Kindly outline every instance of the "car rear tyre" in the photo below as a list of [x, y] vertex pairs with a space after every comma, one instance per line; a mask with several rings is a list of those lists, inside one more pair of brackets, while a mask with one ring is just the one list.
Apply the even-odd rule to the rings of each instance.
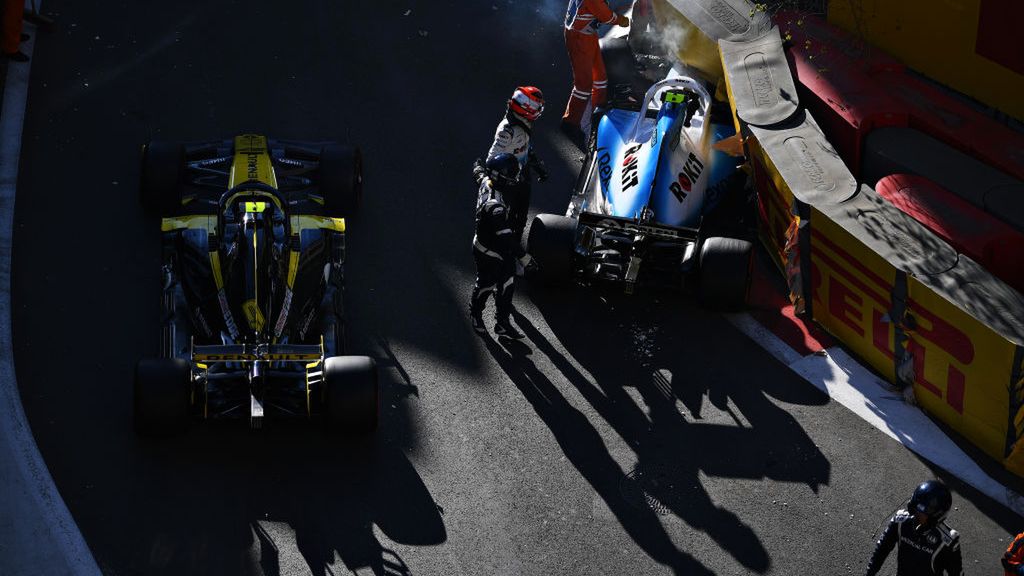
[[162, 217], [175, 215], [181, 210], [181, 187], [185, 170], [185, 150], [181, 144], [161, 141], [152, 141], [144, 147], [141, 173], [140, 198], [145, 209], [158, 212]]
[[750, 270], [753, 245], [748, 241], [734, 238], [712, 237], [705, 240], [701, 249], [699, 268], [699, 295], [702, 305], [709, 308], [721, 310], [739, 310], [745, 306], [750, 276]]
[[362, 158], [361, 151], [357, 148], [338, 145], [329, 145], [322, 148], [320, 156], [320, 193], [323, 198], [325, 208], [329, 215], [339, 217], [348, 217], [354, 215], [361, 205], [363, 189]]
[[569, 217], [550, 214], [538, 214], [532, 222], [528, 238], [528, 250], [531, 256], [536, 260], [538, 267], [536, 277], [547, 283], [556, 283], [568, 281], [571, 277], [572, 271], [572, 260], [576, 229], [576, 221]]
[[325, 404], [326, 427], [329, 432], [342, 432], [358, 434], [369, 434], [377, 429], [379, 417], [379, 387], [376, 364], [372, 358], [361, 356], [338, 356], [326, 358], [324, 366]]
[[137, 363], [134, 384], [134, 427], [138, 434], [148, 436], [167, 436], [183, 432], [187, 426], [189, 405], [189, 389], [191, 374], [191, 369], [187, 361], [175, 358], [163, 358], [159, 359], [142, 359]]

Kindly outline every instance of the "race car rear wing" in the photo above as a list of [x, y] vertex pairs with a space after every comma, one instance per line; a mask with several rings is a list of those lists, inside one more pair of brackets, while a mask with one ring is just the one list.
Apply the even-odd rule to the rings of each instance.
[[294, 345], [288, 344], [274, 345], [270, 344], [250, 345], [246, 344], [224, 345], [192, 346], [191, 359], [192, 363], [241, 362], [310, 362], [323, 360], [324, 355], [323, 343], [319, 345]]
[[662, 224], [593, 213], [582, 210], [579, 214], [580, 224], [597, 228], [603, 228], [656, 237], [663, 240], [673, 240], [681, 242], [691, 242], [696, 240], [698, 236], [698, 230], [692, 228], [676, 227]]

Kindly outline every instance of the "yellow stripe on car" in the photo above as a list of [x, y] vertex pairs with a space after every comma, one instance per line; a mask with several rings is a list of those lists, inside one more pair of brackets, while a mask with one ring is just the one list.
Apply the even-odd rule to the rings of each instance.
[[296, 278], [300, 253], [297, 251], [290, 251], [287, 280], [287, 286], [290, 290], [293, 288], [295, 279]]
[[344, 233], [346, 229], [345, 218], [335, 218], [312, 215], [291, 215], [291, 230], [292, 234], [298, 234], [301, 229], [323, 229], [337, 232]]
[[215, 285], [218, 291], [223, 290], [223, 278], [221, 272], [219, 257], [219, 253], [215, 250], [208, 253], [210, 254], [211, 268], [214, 279]]
[[161, 223], [161, 232], [168, 232], [187, 229], [206, 229], [208, 233], [215, 234], [217, 221], [216, 217], [211, 215], [192, 215], [190, 216], [185, 216], [162, 218]]
[[254, 134], [246, 134], [235, 137], [235, 152], [229, 178], [229, 189], [248, 181], [258, 181], [273, 187], [277, 189], [277, 181], [272, 161], [267, 148], [267, 140], [265, 136]]

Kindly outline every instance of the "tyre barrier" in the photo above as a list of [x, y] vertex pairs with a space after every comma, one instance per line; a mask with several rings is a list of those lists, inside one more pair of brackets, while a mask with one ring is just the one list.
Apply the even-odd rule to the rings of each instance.
[[861, 154], [867, 134], [877, 128], [887, 126], [908, 126], [906, 107], [871, 80], [861, 63], [815, 40], [798, 41], [794, 38], [788, 53], [800, 98], [808, 110], [812, 111], [832, 143], [855, 176], [861, 174]]
[[871, 83], [884, 89], [905, 107], [909, 115], [909, 127], [925, 133], [971, 156], [1020, 180], [1024, 180], [1024, 133], [1010, 129], [917, 76], [901, 72], [886, 71], [871, 75]]
[[976, 207], [930, 180], [922, 177], [904, 174], [896, 174], [880, 179], [875, 190], [896, 207], [923, 224], [959, 252], [968, 256], [983, 266], [994, 275], [1024, 294], [1024, 269], [1018, 260], [1024, 252], [1024, 233]]
[[[845, 84], [812, 67], [809, 50], [791, 54], [799, 83], [778, 62], [787, 61], [779, 29], [749, 24], [743, 37], [718, 37], [720, 68], [757, 190], [762, 239], [777, 266], [786, 274], [792, 300], [864, 361], [893, 382], [912, 385], [921, 407], [1017, 474], [1024, 474], [1024, 442], [1019, 442], [1024, 424], [1024, 296], [968, 255], [979, 255], [970, 240], [956, 248], [916, 219], [940, 210], [909, 210], [903, 197], [903, 210], [886, 198], [896, 198], [886, 177], [896, 173], [922, 175], [963, 196], [978, 209], [1019, 211], [1014, 180], [998, 180], [999, 170], [979, 181], [977, 166], [945, 153], [942, 163], [912, 148], [909, 160], [895, 153], [914, 145], [898, 141], [906, 137], [911, 116], [906, 105], [885, 92], [854, 89], [872, 83], [868, 73], [901, 74], [903, 69], [882, 53], [855, 66], [836, 59], [853, 84]], [[688, 13], [713, 3], [697, 2], [688, 9], [680, 3], [662, 2], [703, 32], [703, 40], [716, 35]], [[970, 168], [962, 186], [927, 169], [940, 163], [944, 171]], [[844, 160], [874, 184], [882, 180], [883, 195], [857, 180]], [[826, 131], [838, 133], [842, 151], [832, 146], [812, 112], [820, 113]], [[703, 56], [691, 43], [680, 45], [680, 57], [689, 65], [688, 55]], [[946, 229], [951, 238], [960, 235], [954, 224]], [[793, 97], [787, 87], [801, 85]], [[707, 62], [699, 61], [698, 69], [709, 70]], [[809, 28], [820, 35], [829, 30]]]
[[910, 216], [898, 210], [868, 186], [862, 184], [856, 196], [840, 204], [811, 207], [811, 317], [842, 341], [848, 348], [891, 381], [912, 385], [920, 406], [1017, 474], [1024, 473], [1024, 443], [1020, 443], [1024, 386], [1024, 296], [986, 271], [983, 267], [955, 249]]
[[897, 128], [891, 127], [873, 131], [867, 136], [862, 181], [874, 186], [883, 177], [893, 174], [912, 174], [922, 176], [939, 183], [945, 188], [979, 208], [999, 218], [1018, 229], [1024, 231], [1024, 182], [992, 167], [922, 132], [909, 128]]
[[802, 47], [815, 59], [822, 56], [835, 57], [841, 56], [860, 67], [864, 71], [872, 75], [884, 72], [904, 72], [906, 68], [901, 62], [888, 53], [864, 42], [860, 37], [830, 24], [817, 16], [790, 10], [778, 11], [774, 18], [783, 36], [793, 48]]
[[803, 272], [808, 268], [810, 206], [835, 204], [846, 200], [856, 193], [858, 185], [809, 112], [802, 110], [790, 120], [770, 128], [746, 126], [748, 156], [757, 192], [761, 238], [775, 264], [785, 274], [790, 298], [799, 313], [805, 310], [809, 276]]

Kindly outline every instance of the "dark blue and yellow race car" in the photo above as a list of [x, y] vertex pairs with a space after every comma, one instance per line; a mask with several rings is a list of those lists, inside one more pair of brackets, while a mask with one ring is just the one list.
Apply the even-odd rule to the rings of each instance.
[[265, 418], [292, 418], [323, 421], [330, 430], [371, 431], [377, 426], [379, 397], [376, 367], [371, 357], [345, 355], [344, 308], [345, 217], [357, 211], [362, 191], [361, 157], [358, 149], [338, 145], [272, 140], [260, 135], [246, 134], [230, 140], [187, 144], [152, 142], [144, 146], [140, 192], [143, 205], [160, 214], [163, 247], [161, 347], [159, 357], [138, 361], [134, 385], [135, 430], [148, 436], [181, 432], [190, 420], [247, 419], [253, 428], [261, 427]]

